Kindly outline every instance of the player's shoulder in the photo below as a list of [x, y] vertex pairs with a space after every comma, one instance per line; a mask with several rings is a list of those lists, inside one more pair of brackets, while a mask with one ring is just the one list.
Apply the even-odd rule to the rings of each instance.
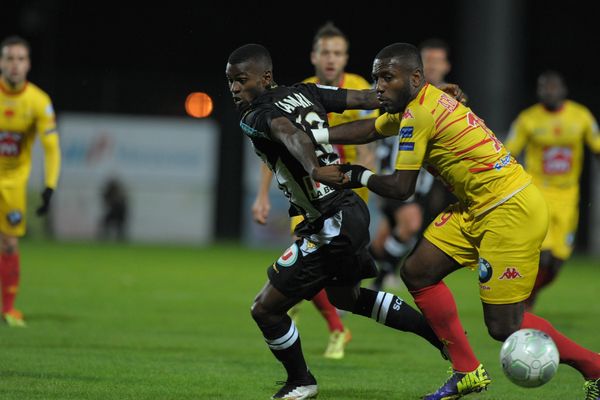
[[591, 116], [592, 114], [589, 108], [582, 104], [572, 100], [565, 100], [565, 108], [570, 110], [570, 112], [581, 115], [582, 116]]
[[51, 102], [50, 96], [42, 89], [37, 85], [29, 81], [28, 80], [27, 85], [25, 92], [26, 95], [36, 100], [44, 103], [48, 103]]
[[315, 84], [318, 83], [318, 78], [316, 76], [312, 76], [303, 80], [302, 83], [311, 83]]
[[366, 79], [361, 76], [357, 74], [346, 72], [344, 75], [344, 82], [343, 87], [349, 89], [355, 89], [359, 90], [372, 88], [372, 86]]

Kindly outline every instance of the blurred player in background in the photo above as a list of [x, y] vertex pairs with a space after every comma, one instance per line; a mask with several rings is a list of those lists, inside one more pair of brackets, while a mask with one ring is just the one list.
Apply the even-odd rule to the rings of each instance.
[[[349, 41], [343, 32], [332, 23], [328, 22], [319, 29], [314, 37], [311, 55], [311, 62], [315, 68], [315, 76], [307, 78], [304, 82], [350, 89], [368, 89], [372, 87], [365, 79], [356, 74], [345, 72], [348, 59]], [[345, 327], [334, 306], [330, 303], [324, 290], [313, 297], [312, 302], [326, 320], [330, 334], [328, 345], [324, 354], [325, 358], [338, 359], [343, 358], [345, 345], [351, 340], [351, 331]], [[261, 168], [261, 181], [255, 202], [252, 208], [253, 216], [255, 221], [262, 224], [266, 223], [270, 208], [269, 189], [272, 178], [272, 172], [263, 164]], [[340, 162], [344, 163], [348, 162], [357, 163], [373, 168], [375, 163], [374, 146], [368, 143], [367, 145], [342, 145], [334, 147], [340, 158]], [[347, 110], [342, 113], [328, 113], [328, 125], [333, 126], [343, 123], [366, 118], [372, 118], [378, 115], [377, 111], [367, 110]], [[367, 203], [369, 193], [367, 188], [356, 189], [357, 194]], [[302, 221], [302, 216], [296, 216], [291, 219], [291, 231]], [[299, 310], [297, 306], [290, 311], [295, 318]]]
[[[394, 279], [401, 261], [412, 249], [423, 226], [423, 220], [428, 221], [450, 204], [456, 201], [455, 197], [446, 189], [441, 181], [433, 179], [433, 176], [422, 169], [419, 175], [414, 196], [404, 201], [384, 197], [380, 198], [380, 206], [383, 216], [378, 227], [370, 249], [379, 266], [379, 273], [372, 286], [375, 290], [379, 290], [384, 286], [398, 286]], [[446, 42], [438, 38], [431, 38], [422, 42], [419, 47], [422, 59], [425, 78], [428, 82], [438, 87], [446, 83], [446, 75], [451, 71], [451, 65], [448, 59], [450, 49]], [[380, 173], [391, 173], [394, 169], [399, 137], [395, 136], [378, 142], [377, 153], [380, 160]], [[463, 93], [463, 102], [467, 101]], [[410, 135], [410, 131], [403, 134]]]
[[5, 39], [0, 45], [0, 226], [1, 242], [0, 265], [0, 278], [2, 297], [2, 317], [10, 327], [23, 327], [25, 324], [22, 313], [14, 308], [15, 299], [19, 286], [20, 267], [18, 245], [19, 238], [26, 233], [26, 190], [31, 167], [31, 152], [36, 136], [40, 136], [45, 156], [45, 188], [42, 194], [42, 205], [36, 210], [37, 216], [44, 216], [48, 211], [52, 195], [58, 181], [60, 166], [60, 152], [54, 112], [49, 95], [26, 79], [30, 68], [30, 47], [27, 41], [19, 37], [12, 36]]
[[[378, 176], [362, 166], [355, 165], [323, 166], [316, 173], [328, 178], [332, 169], [343, 172], [347, 180], [341, 187], [365, 186], [381, 196], [404, 199], [413, 194], [419, 171], [424, 163], [451, 187], [460, 201], [450, 206], [429, 225], [419, 243], [403, 265], [401, 275], [416, 303], [440, 340], [447, 346], [453, 369], [451, 376], [437, 391], [425, 396], [425, 400], [457, 399], [467, 394], [484, 390], [491, 382], [485, 369], [473, 352], [459, 318], [453, 295], [443, 281], [446, 276], [463, 267], [478, 268], [480, 297], [488, 334], [497, 341], [504, 341], [518, 329], [538, 329], [549, 335], [558, 348], [561, 362], [578, 370], [585, 380], [586, 399], [598, 399], [600, 392], [600, 354], [584, 348], [562, 334], [549, 322], [525, 310], [525, 303], [533, 288], [537, 273], [541, 245], [547, 233], [548, 221], [548, 208], [540, 190], [532, 182], [532, 178], [510, 154], [494, 134], [473, 111], [425, 81], [420, 54], [416, 47], [406, 43], [395, 43], [382, 49], [377, 55], [373, 64], [377, 95], [386, 113], [375, 120], [359, 121], [331, 128], [328, 132], [315, 135], [316, 143], [363, 143], [411, 130], [412, 136], [401, 136], [394, 174]], [[340, 187], [333, 179], [319, 179], [324, 184]]]
[[516, 157], [525, 149], [525, 167], [532, 176], [535, 184], [540, 188], [549, 206], [550, 220], [548, 233], [542, 245], [538, 275], [531, 295], [527, 302], [528, 308], [532, 308], [539, 291], [555, 279], [562, 265], [572, 253], [579, 215], [579, 180], [584, 158], [584, 142], [598, 156], [600, 152], [600, 135], [597, 124], [591, 112], [584, 106], [566, 98], [567, 88], [562, 76], [553, 70], [539, 75], [537, 86], [538, 103], [522, 111], [512, 126], [506, 145], [507, 149]]

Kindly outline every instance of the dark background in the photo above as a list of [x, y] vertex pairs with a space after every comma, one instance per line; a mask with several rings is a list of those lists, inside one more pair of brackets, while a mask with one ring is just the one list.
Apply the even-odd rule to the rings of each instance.
[[[502, 137], [519, 110], [535, 102], [535, 83], [537, 75], [545, 69], [555, 69], [563, 73], [570, 89], [570, 97], [588, 106], [596, 116], [600, 116], [598, 60], [600, 49], [600, 35], [597, 28], [599, 7], [585, 2], [560, 2], [512, 0], [403, 2], [399, 1], [358, 2], [163, 2], [157, 5], [49, 0], [1, 4], [0, 37], [18, 33], [32, 44], [32, 69], [29, 78], [50, 94], [58, 112], [79, 111], [184, 116], [184, 99], [191, 91], [205, 91], [213, 97], [215, 104], [213, 116], [222, 127], [218, 222], [216, 229], [220, 237], [238, 237], [240, 220], [242, 136], [237, 127], [237, 119], [227, 91], [224, 70], [228, 54], [241, 44], [253, 42], [267, 46], [273, 55], [275, 79], [280, 83], [289, 84], [314, 74], [309, 59], [312, 37], [319, 26], [330, 19], [347, 34], [351, 43], [348, 70], [369, 77], [372, 58], [384, 46], [399, 41], [417, 44], [428, 37], [441, 37], [450, 43], [453, 69], [447, 80], [458, 83], [469, 95], [471, 107]], [[582, 192], [582, 221], [589, 217], [589, 172], [584, 172]], [[579, 246], [586, 246], [587, 230], [582, 229]]]

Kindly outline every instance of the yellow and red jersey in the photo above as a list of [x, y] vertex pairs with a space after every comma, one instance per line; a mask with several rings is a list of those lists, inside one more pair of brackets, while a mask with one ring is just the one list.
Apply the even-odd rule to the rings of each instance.
[[56, 128], [55, 114], [49, 96], [38, 87], [30, 82], [25, 82], [24, 86], [18, 90], [10, 90], [4, 81], [0, 78], [0, 185], [15, 185], [24, 184], [28, 179], [31, 168], [31, 150], [37, 134], [39, 134], [45, 153], [45, 183], [47, 187], [55, 188], [58, 180], [60, 165], [60, 158], [59, 141]]
[[426, 84], [408, 105], [402, 114], [384, 114], [376, 120], [376, 128], [379, 133], [388, 136], [399, 134], [399, 150], [396, 162], [396, 170], [417, 170], [423, 166], [435, 176], [439, 177], [467, 209], [470, 216], [477, 216], [507, 200], [531, 183], [531, 178], [508, 152], [490, 129], [470, 109], [430, 84]]
[[[328, 122], [330, 127], [358, 120], [377, 117], [379, 110], [347, 110], [342, 113], [328, 113]], [[339, 86], [340, 88], [361, 90], [373, 88], [365, 79], [358, 75], [350, 73], [344, 73]], [[356, 145], [333, 145], [340, 157], [342, 163], [355, 162], [357, 158], [357, 152]], [[319, 83], [318, 77], [314, 76], [304, 80], [305, 83]]]
[[583, 144], [587, 144], [593, 152], [600, 153], [600, 134], [597, 123], [589, 110], [584, 106], [568, 99], [559, 110], [553, 112], [548, 110], [541, 104], [534, 105], [521, 112], [513, 124], [505, 146], [513, 155], [518, 156], [525, 147], [525, 167], [532, 176], [534, 181], [542, 190], [554, 188], [559, 189], [574, 189], [578, 186], [584, 158]]

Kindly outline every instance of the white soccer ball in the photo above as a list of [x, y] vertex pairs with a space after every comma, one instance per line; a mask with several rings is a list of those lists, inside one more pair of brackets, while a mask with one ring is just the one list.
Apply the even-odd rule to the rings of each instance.
[[555, 344], [551, 338], [545, 333], [541, 331], [533, 329], [522, 329], [515, 332], [507, 338], [502, 347], [500, 353], [500, 361], [504, 372], [510, 381], [522, 387], [538, 387], [550, 381], [557, 371], [559, 363], [559, 353]]

